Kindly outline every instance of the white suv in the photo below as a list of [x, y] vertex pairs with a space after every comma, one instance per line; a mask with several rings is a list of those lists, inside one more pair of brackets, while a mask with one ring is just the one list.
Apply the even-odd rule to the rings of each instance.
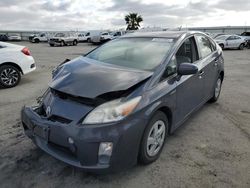
[[49, 43], [50, 46], [54, 46], [57, 45], [61, 46], [70, 45], [75, 45], [73, 46], [77, 45], [78, 41], [78, 39], [76, 35], [72, 33], [56, 33], [54, 37], [50, 38]]

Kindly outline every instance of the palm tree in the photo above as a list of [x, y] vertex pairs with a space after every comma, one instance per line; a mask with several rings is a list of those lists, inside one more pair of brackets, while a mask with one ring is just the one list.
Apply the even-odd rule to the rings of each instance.
[[129, 14], [125, 16], [125, 19], [127, 26], [128, 24], [127, 29], [128, 30], [135, 30], [139, 29], [140, 25], [140, 22], [144, 21], [143, 20], [142, 16], [137, 14], [138, 13], [129, 13]]

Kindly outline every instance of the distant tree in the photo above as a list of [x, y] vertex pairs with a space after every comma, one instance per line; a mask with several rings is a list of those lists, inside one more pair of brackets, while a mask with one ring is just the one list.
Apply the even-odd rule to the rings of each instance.
[[129, 14], [125, 16], [125, 20], [127, 25], [127, 30], [138, 30], [140, 26], [140, 22], [144, 21], [143, 20], [142, 16], [137, 14], [138, 13], [129, 13]]

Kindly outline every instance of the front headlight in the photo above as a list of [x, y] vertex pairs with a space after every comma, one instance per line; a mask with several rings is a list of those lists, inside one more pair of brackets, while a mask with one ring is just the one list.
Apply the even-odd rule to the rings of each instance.
[[85, 124], [105, 123], [111, 122], [118, 121], [124, 118], [130, 114], [136, 107], [140, 101], [141, 99], [141, 95], [130, 100], [123, 102], [122, 102], [121, 98], [116, 100], [111, 101], [103, 104], [99, 106], [89, 113], [82, 123]]

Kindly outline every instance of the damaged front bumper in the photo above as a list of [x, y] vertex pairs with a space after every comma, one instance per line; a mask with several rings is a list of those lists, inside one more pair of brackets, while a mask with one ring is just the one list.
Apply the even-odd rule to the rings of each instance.
[[[142, 118], [142, 114], [135, 114], [119, 123], [111, 123], [100, 125], [65, 124], [49, 120], [45, 117], [40, 116], [32, 107], [23, 107], [21, 114], [23, 127], [26, 135], [33, 140], [36, 145], [44, 151], [56, 158], [68, 164], [88, 171], [100, 173], [119, 171], [136, 164], [140, 143], [144, 128], [147, 122]], [[110, 158], [104, 160], [98, 155], [100, 143], [112, 143], [112, 153]]]

